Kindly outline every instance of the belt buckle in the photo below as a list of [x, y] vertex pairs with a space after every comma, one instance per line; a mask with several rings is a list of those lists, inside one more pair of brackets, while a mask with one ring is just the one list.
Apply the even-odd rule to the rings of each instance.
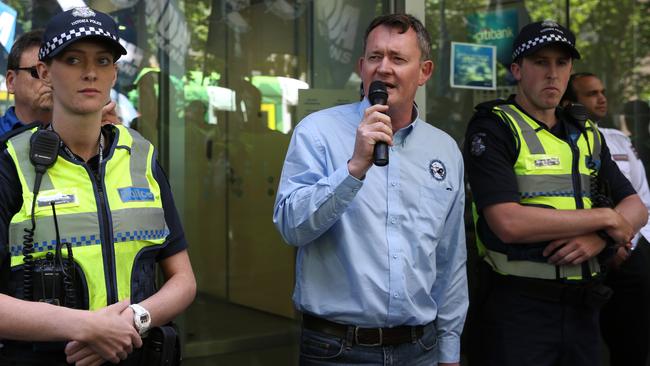
[[379, 341], [376, 343], [361, 343], [358, 336], [360, 327], [359, 326], [355, 326], [354, 333], [354, 339], [356, 343], [357, 344], [363, 346], [371, 347], [380, 346], [383, 344], [383, 332], [382, 328], [377, 328], [379, 333]]

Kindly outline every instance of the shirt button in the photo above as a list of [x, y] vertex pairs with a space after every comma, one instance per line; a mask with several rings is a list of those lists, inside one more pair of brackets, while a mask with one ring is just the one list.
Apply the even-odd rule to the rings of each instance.
[[398, 298], [398, 293], [394, 293], [393, 297], [394, 295], [394, 298]]
[[393, 255], [393, 258], [396, 259], [398, 258], [397, 255]]
[[398, 184], [396, 182], [392, 182], [391, 185], [392, 186], [394, 187]]
[[395, 224], [397, 221], [395, 217], [392, 217], [390, 221], [392, 224]]

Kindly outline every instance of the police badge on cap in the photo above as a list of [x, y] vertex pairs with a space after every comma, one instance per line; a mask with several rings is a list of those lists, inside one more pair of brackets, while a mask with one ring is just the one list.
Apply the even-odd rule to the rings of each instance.
[[126, 55], [127, 51], [119, 42], [118, 29], [114, 20], [107, 14], [85, 7], [79, 7], [58, 14], [53, 17], [47, 25], [44, 33], [43, 40], [39, 52], [39, 60], [43, 60], [54, 57], [69, 45], [79, 40], [90, 37], [103, 40], [112, 47], [113, 52], [115, 56], [115, 62], [122, 55]]
[[513, 51], [512, 58], [515, 63], [519, 58], [531, 55], [541, 48], [554, 44], [564, 47], [571, 55], [572, 59], [580, 59], [580, 54], [575, 46], [575, 35], [568, 29], [551, 20], [545, 20], [528, 24], [522, 28], [513, 43]]

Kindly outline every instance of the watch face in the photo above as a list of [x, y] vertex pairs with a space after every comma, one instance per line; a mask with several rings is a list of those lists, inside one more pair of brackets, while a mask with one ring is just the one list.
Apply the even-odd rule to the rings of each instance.
[[149, 321], [149, 317], [148, 314], [141, 314], [139, 317], [139, 322], [142, 324], [144, 324], [148, 322]]

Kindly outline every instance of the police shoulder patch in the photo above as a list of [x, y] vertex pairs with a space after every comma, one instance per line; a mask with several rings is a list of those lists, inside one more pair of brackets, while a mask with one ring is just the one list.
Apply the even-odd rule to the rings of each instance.
[[472, 136], [471, 140], [470, 153], [474, 156], [480, 156], [486, 151], [485, 138], [484, 140], [485, 134], [486, 133], [477, 133]]

